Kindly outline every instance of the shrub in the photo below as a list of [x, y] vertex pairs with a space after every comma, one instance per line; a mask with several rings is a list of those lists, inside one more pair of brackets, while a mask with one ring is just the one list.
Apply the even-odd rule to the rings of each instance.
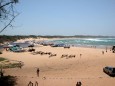
[[0, 53], [1, 54], [2, 54], [1, 50]]
[[0, 77], [0, 86], [14, 86], [18, 83], [16, 83], [17, 79], [16, 77], [10, 76], [2, 76], [4, 77]]
[[7, 60], [5, 58], [1, 57], [0, 56], [0, 61], [2, 61]]

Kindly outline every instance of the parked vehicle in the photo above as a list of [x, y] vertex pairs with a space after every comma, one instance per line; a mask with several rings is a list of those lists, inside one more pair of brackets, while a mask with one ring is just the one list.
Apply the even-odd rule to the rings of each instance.
[[113, 53], [115, 53], [115, 46], [113, 46], [112, 49]]
[[65, 45], [64, 48], [68, 48], [69, 50], [70, 46], [69, 45]]
[[53, 44], [52, 47], [64, 47], [66, 45], [64, 44]]
[[111, 76], [115, 76], [115, 67], [111, 67], [107, 66], [103, 68], [103, 72], [104, 72], [109, 75]]
[[18, 45], [16, 45], [11, 47], [8, 49], [14, 52], [24, 52], [23, 48]]

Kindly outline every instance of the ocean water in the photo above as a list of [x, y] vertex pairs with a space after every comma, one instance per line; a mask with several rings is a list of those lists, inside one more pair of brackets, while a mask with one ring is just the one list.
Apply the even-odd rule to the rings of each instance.
[[51, 42], [56, 43], [62, 43], [70, 45], [79, 46], [89, 47], [94, 46], [101, 48], [106, 47], [110, 47], [114, 45], [115, 45], [115, 38], [72, 38], [74, 39], [70, 38], [72, 39], [69, 38], [67, 39], [54, 40]]

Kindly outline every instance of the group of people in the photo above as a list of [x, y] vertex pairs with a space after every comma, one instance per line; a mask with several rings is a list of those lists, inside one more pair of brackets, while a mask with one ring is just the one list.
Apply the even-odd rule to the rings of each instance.
[[[38, 67], [36, 71], [38, 78], [39, 76], [40, 69]], [[82, 84], [80, 80], [79, 82], [77, 82], [76, 86], [82, 86]], [[34, 84], [30, 81], [28, 85], [29, 86], [34, 86]], [[38, 86], [38, 82], [36, 80], [35, 85], [36, 86]]]
[[77, 82], [76, 86], [81, 86], [82, 84], [80, 80], [79, 82]]
[[[30, 81], [28, 85], [28, 86], [38, 86], [38, 82], [36, 80], [35, 85], [33, 85], [35, 84], [31, 82], [31, 81]], [[39, 77], [39, 71], [40, 71], [38, 67], [36, 72], [38, 77]]]
[[35, 85], [33, 85], [35, 84], [31, 82], [31, 81], [30, 81], [28, 85], [28, 86], [38, 86], [38, 82], [36, 80]]

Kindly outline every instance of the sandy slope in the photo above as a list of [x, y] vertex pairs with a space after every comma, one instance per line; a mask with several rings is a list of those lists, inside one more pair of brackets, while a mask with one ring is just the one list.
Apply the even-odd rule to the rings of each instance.
[[[34, 48], [37, 50], [35, 51], [52, 52], [53, 54], [57, 54], [57, 56], [51, 57], [49, 59], [49, 55], [38, 55], [40, 54], [34, 55], [29, 52], [18, 53], [8, 52], [4, 51], [2, 55], [0, 55], [0, 57], [5, 57], [11, 60], [16, 60], [23, 61], [25, 65], [24, 65], [22, 69], [17, 68], [13, 69], [6, 69], [5, 72], [6, 75], [10, 75], [17, 76], [18, 80], [18, 85], [16, 86], [27, 86], [27, 85], [31, 80], [35, 85], [35, 81], [39, 82], [39, 86], [76, 86], [77, 81], [81, 81], [82, 82], [82, 86], [114, 86], [115, 84], [115, 78], [110, 77], [104, 73], [103, 72], [103, 67], [108, 66], [115, 66], [115, 54], [110, 52], [108, 49], [108, 52], [103, 55], [102, 52], [106, 50], [102, 49], [87, 48], [73, 47], [69, 48], [71, 49], [66, 49], [58, 47], [52, 48], [54, 47], [46, 46], [39, 46]], [[62, 58], [61, 57], [62, 54], [66, 54], [70, 55], [73, 54], [77, 56], [74, 58], [69, 58], [67, 59], [66, 57]], [[37, 78], [36, 69], [39, 68], [40, 68], [40, 76], [38, 77]], [[81, 58], [80, 55], [80, 54], [82, 54]]]

